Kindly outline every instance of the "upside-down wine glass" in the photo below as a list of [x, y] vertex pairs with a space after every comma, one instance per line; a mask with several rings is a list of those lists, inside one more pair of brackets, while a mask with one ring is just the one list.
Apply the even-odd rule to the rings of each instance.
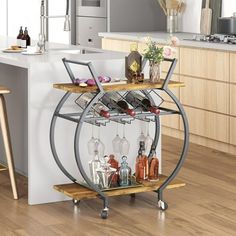
[[127, 156], [129, 152], [130, 145], [128, 140], [126, 139], [125, 134], [125, 123], [123, 126], [123, 138], [121, 139], [120, 146], [120, 152], [121, 156]]

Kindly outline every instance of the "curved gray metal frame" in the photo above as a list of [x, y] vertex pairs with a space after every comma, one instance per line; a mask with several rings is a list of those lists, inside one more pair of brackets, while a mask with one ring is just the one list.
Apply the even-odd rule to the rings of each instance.
[[53, 115], [50, 127], [50, 144], [52, 153], [55, 161], [60, 169], [68, 178], [74, 182], [76, 182], [76, 180], [64, 167], [59, 159], [58, 155], [56, 151], [55, 144], [55, 140], [54, 136], [55, 132], [55, 127], [58, 116], [57, 115], [60, 111], [62, 107], [71, 94], [72, 93], [67, 92], [62, 98], [56, 108], [53, 114]]
[[[98, 92], [94, 96], [82, 113], [77, 123], [74, 138], [74, 150], [76, 163], [79, 170], [82, 176], [91, 189], [95, 191], [100, 195], [104, 202], [104, 209], [108, 209], [108, 199], [105, 193], [100, 190], [90, 179], [85, 172], [81, 161], [79, 144], [80, 138], [80, 133], [83, 124], [85, 120], [86, 116], [92, 107], [105, 93], [96, 73], [91, 63], [87, 63], [75, 61], [71, 61], [64, 58], [62, 60], [71, 79], [74, 83], [75, 78], [68, 63], [70, 63], [87, 66], [89, 69], [93, 77], [98, 88]], [[176, 97], [168, 88], [168, 84], [170, 80], [174, 70], [177, 63], [177, 59], [164, 59], [167, 61], [171, 62], [171, 65], [164, 82], [161, 90], [165, 91], [174, 102], [178, 108], [183, 121], [184, 129], [184, 143], [180, 157], [179, 161], [174, 169], [164, 182], [156, 191], [158, 195], [158, 200], [163, 200], [163, 191], [168, 185], [175, 177], [178, 173], [185, 159], [188, 150], [189, 140], [189, 128], [187, 119], [186, 114], [183, 107], [179, 101]], [[78, 181], [66, 170], [60, 161], [57, 152], [56, 152], [54, 136], [56, 121], [62, 107], [71, 94], [70, 92], [67, 92], [62, 98], [56, 108], [53, 115], [50, 128], [50, 144], [53, 156], [58, 166], [65, 175], [74, 182]], [[159, 116], [155, 116], [155, 135], [153, 143], [148, 157], [150, 158], [155, 150], [157, 146], [159, 140], [160, 132], [160, 120]], [[154, 103], [152, 96], [148, 92], [143, 90], [143, 94]], [[142, 68], [144, 68], [146, 61], [144, 59]]]

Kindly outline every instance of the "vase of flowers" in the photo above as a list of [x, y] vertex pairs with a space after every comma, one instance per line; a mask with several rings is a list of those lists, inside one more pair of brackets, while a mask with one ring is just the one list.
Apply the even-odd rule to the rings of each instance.
[[169, 58], [173, 55], [175, 51], [173, 47], [172, 49], [172, 46], [177, 46], [179, 42], [179, 41], [176, 37], [172, 37], [170, 40], [170, 44], [162, 47], [157, 45], [157, 42], [154, 41], [149, 38], [145, 41], [147, 41], [147, 47], [144, 52], [144, 58], [146, 58], [149, 62], [150, 69], [149, 72], [149, 78], [151, 83], [156, 83], [160, 81], [161, 77], [161, 64], [163, 60], [164, 62], [164, 58]]

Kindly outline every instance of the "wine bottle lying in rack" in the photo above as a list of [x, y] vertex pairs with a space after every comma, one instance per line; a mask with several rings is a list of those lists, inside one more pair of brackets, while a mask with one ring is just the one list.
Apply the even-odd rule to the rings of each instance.
[[[101, 116], [105, 118], [109, 118], [110, 116], [110, 112], [109, 114], [108, 108], [107, 108], [100, 102], [96, 103], [92, 108], [92, 112], [93, 110], [96, 114]], [[94, 96], [93, 94], [87, 93], [89, 94], [84, 94], [75, 100], [75, 103], [81, 107], [82, 109], [86, 108], [86, 107]]]
[[151, 101], [147, 98], [133, 91], [130, 91], [126, 96], [125, 98], [127, 102], [131, 104], [134, 108], [140, 107], [145, 111], [150, 111], [151, 113], [158, 114], [160, 113], [160, 111], [157, 107], [153, 106], [152, 107]]
[[108, 93], [104, 95], [101, 100], [103, 104], [107, 106], [110, 109], [115, 109], [122, 113], [125, 113], [131, 116], [135, 116], [135, 114], [136, 114], [134, 110], [129, 108], [129, 106], [127, 102], [123, 100], [121, 96], [120, 96], [116, 93]]

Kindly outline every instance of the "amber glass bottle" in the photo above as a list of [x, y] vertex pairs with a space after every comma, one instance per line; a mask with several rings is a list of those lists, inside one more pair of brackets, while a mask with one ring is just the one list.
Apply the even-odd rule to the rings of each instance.
[[135, 176], [136, 176], [136, 180], [137, 182], [141, 182], [148, 179], [149, 172], [149, 168], [148, 157], [144, 154], [145, 148], [145, 143], [142, 141], [140, 141], [140, 145], [138, 153], [138, 156], [136, 160], [136, 168], [135, 166], [136, 171]]
[[149, 180], [158, 180], [159, 178], [159, 161], [156, 155], [156, 153], [152, 158], [150, 162], [149, 171]]
[[138, 52], [138, 48], [137, 44], [131, 44], [130, 49], [131, 52], [130, 53], [125, 59], [125, 75], [128, 80], [128, 82], [133, 82], [133, 79], [135, 74], [139, 74], [141, 73], [142, 65], [142, 55]]
[[[116, 169], [117, 171], [118, 172], [119, 168], [119, 162], [116, 160], [114, 155], [112, 153], [110, 156], [109, 154], [109, 158], [108, 162], [111, 166], [111, 167]], [[115, 173], [112, 178], [112, 180], [111, 187], [115, 187], [118, 186], [118, 173], [116, 173]]]

